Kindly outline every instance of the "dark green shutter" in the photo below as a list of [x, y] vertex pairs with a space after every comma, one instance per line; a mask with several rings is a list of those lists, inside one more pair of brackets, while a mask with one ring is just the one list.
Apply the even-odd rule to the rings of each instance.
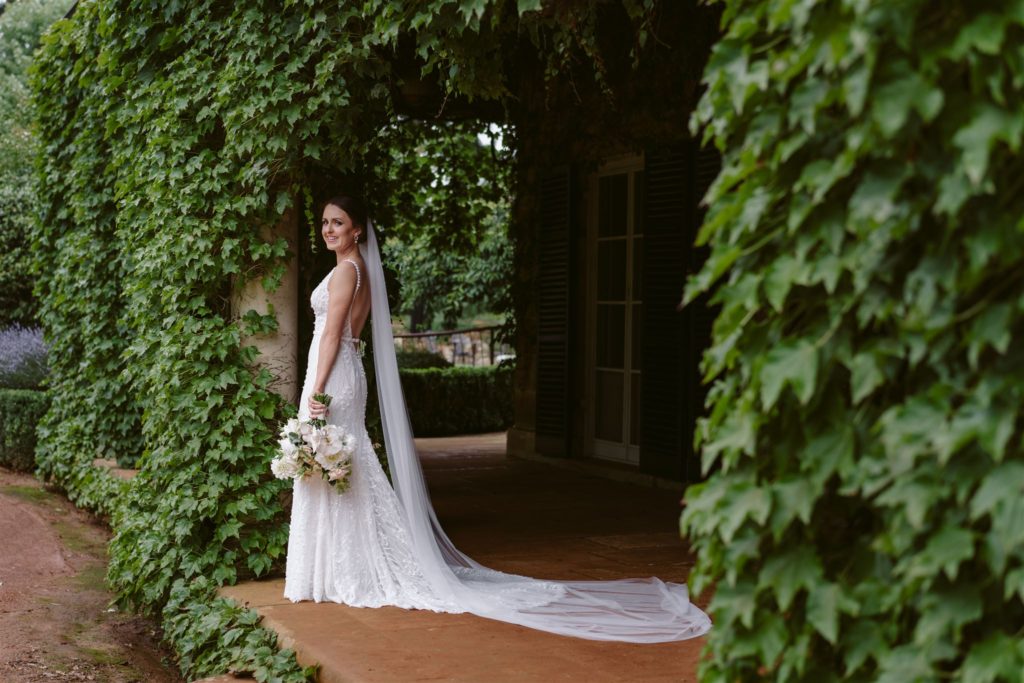
[[571, 269], [572, 177], [570, 168], [566, 166], [550, 170], [541, 178], [538, 247], [539, 276], [537, 280], [538, 320], [538, 342], [535, 432], [537, 453], [564, 457], [568, 454], [569, 386], [569, 324], [571, 285]]
[[662, 148], [646, 154], [644, 177], [645, 183], [644, 203], [642, 349], [640, 470], [673, 479], [682, 476], [682, 388], [684, 380], [683, 346], [684, 338], [683, 318], [676, 309], [680, 299], [687, 253], [683, 231], [687, 206], [687, 156], [683, 148]]
[[642, 471], [665, 477], [693, 481], [699, 478], [699, 465], [692, 450], [695, 421], [702, 412], [704, 389], [700, 380], [699, 360], [709, 341], [712, 315], [704, 301], [697, 301], [682, 310], [678, 309], [687, 276], [699, 268], [706, 254], [692, 246], [704, 214], [698, 203], [717, 172], [717, 156], [697, 150], [693, 144], [655, 149], [646, 155], [645, 174], [644, 238], [643, 367], [641, 398], [641, 424], [640, 467]]

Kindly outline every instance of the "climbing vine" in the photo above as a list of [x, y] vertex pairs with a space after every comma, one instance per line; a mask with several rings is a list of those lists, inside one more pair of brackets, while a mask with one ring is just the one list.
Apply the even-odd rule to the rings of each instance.
[[[114, 534], [108, 579], [122, 604], [159, 615], [187, 673], [207, 672], [218, 663], [255, 670], [259, 679], [305, 677], [293, 658], [274, 656], [251, 615], [239, 615], [214, 597], [210, 587], [268, 574], [282, 563], [287, 535], [282, 485], [267, 470], [277, 423], [295, 411], [273, 392], [247, 336], [275, 330], [275, 318], [233, 308], [232, 289], [255, 279], [271, 290], [279, 283], [288, 255], [284, 240], [266, 240], [264, 230], [292, 207], [306, 212], [311, 202], [309, 174], [318, 169], [359, 176], [364, 187], [386, 190], [389, 179], [373, 175], [378, 131], [396, 120], [395, 94], [408, 79], [431, 79], [445, 98], [505, 100], [511, 92], [504, 65], [525, 43], [544, 56], [548, 78], [557, 78], [565, 64], [579, 65], [599, 54], [588, 17], [605, 3], [594, 1], [567, 9], [535, 0], [433, 0], [423, 3], [378, 0], [362, 3], [327, 3], [315, 1], [166, 3], [149, 0], [81, 0], [68, 20], [58, 21], [45, 37], [32, 74], [41, 155], [39, 160], [40, 222], [32, 244], [40, 277], [37, 287], [51, 357], [53, 402], [39, 429], [39, 474], [66, 489], [73, 501], [110, 513]], [[97, 456], [137, 462], [140, 472], [122, 491], [92, 465]], [[620, 4], [640, 37], [648, 31], [652, 2], [628, 0]], [[205, 629], [214, 622], [237, 628], [241, 649]], [[412, 60], [412, 75], [398, 68]]]
[[882, 3], [725, 1], [725, 36], [714, 48], [695, 122], [724, 153], [724, 168], [706, 198], [709, 210], [700, 239], [711, 245], [711, 256], [687, 294], [712, 291], [721, 309], [703, 368], [713, 384], [700, 437], [708, 480], [689, 489], [682, 522], [698, 553], [695, 588], [715, 587], [709, 659], [701, 666], [702, 681], [1018, 681], [1024, 668], [1024, 343], [1024, 233], [1023, 156], [1024, 15], [1018, 3]]

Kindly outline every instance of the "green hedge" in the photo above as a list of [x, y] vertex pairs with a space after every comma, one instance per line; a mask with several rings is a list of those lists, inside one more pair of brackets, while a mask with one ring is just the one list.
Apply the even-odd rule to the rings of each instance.
[[440, 354], [423, 350], [414, 350], [410, 351], [397, 351], [396, 356], [399, 369], [444, 368], [451, 367], [454, 365]]
[[513, 370], [511, 366], [469, 367], [402, 369], [400, 375], [414, 434], [419, 437], [479, 433], [506, 430], [513, 423], [513, 391], [512, 382]]
[[20, 471], [33, 471], [35, 466], [36, 426], [41, 416], [45, 414], [49, 407], [49, 397], [44, 391], [16, 389], [0, 389], [0, 465]]

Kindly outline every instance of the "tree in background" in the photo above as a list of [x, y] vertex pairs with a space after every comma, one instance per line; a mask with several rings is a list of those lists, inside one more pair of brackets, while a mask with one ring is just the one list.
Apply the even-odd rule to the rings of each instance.
[[71, 0], [19, 0], [0, 4], [0, 120], [3, 124], [0, 128], [0, 328], [15, 323], [30, 325], [36, 322], [37, 305], [32, 294], [33, 285], [27, 235], [32, 228], [34, 207], [33, 168], [35, 141], [32, 131], [32, 110], [27, 71], [43, 31], [70, 8]]
[[409, 316], [413, 331], [437, 325], [453, 327], [462, 316], [479, 312], [507, 313], [511, 308], [509, 287], [512, 279], [512, 244], [508, 234], [511, 174], [513, 150], [508, 146], [509, 130], [478, 121], [433, 123], [417, 120], [403, 120], [382, 130], [378, 143], [382, 151], [377, 176], [390, 185], [385, 188], [374, 188], [371, 195], [386, 198], [386, 206], [376, 207], [390, 228], [383, 244], [386, 259], [395, 266], [401, 284], [399, 312]]

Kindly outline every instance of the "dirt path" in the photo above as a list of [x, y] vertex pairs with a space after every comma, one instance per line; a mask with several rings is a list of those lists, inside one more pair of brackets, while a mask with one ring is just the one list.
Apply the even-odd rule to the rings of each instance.
[[160, 661], [170, 653], [159, 645], [152, 621], [118, 611], [109, 605], [111, 596], [103, 584], [106, 568], [106, 548], [110, 535], [107, 528], [57, 494], [46, 492], [35, 478], [0, 468], [0, 682], [33, 683], [48, 681], [70, 681], [174, 683], [182, 680]]

